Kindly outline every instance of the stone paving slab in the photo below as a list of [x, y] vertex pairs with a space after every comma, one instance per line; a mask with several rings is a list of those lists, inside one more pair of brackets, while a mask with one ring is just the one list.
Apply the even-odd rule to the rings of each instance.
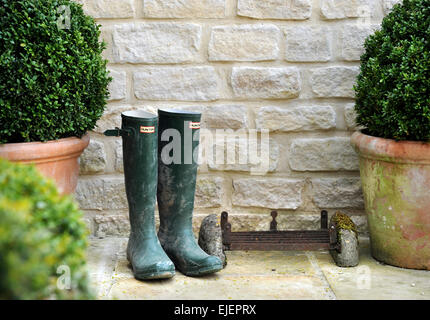
[[283, 300], [296, 299], [319, 299], [323, 300], [340, 299], [430, 299], [430, 271], [409, 270], [381, 264], [371, 257], [367, 238], [360, 238], [360, 265], [353, 268], [340, 268], [335, 265], [328, 251], [305, 252], [301, 251], [227, 251], [228, 266], [218, 273], [197, 278], [187, 277], [178, 271], [173, 279], [143, 281], [135, 280], [125, 256], [127, 238], [91, 239], [88, 264], [92, 282], [99, 299], [126, 299], [159, 300], [180, 299], [191, 300], [200, 299], [204, 300], [279, 299]]
[[349, 300], [363, 299], [372, 300], [391, 300], [395, 299], [408, 300], [430, 300], [430, 271], [405, 269], [384, 264], [379, 262], [371, 257], [369, 240], [366, 238], [360, 238], [360, 262], [357, 267], [345, 268], [337, 267], [333, 262], [330, 255], [323, 253], [314, 253], [331, 288], [338, 299]]
[[304, 276], [280, 276], [248, 275], [244, 276], [236, 275], [221, 274], [200, 278], [196, 278], [190, 279], [181, 275], [177, 275], [170, 280], [161, 280], [154, 282], [138, 282], [132, 279], [126, 279], [115, 283], [110, 294], [113, 299], [172, 300], [176, 299], [195, 300], [225, 300], [232, 299], [237, 300], [248, 299], [253, 300], [276, 299], [325, 299], [324, 286], [320, 280], [315, 278]]
[[90, 245], [87, 254], [87, 263], [89, 279], [94, 292], [99, 299], [107, 299], [113, 282], [113, 275], [120, 253], [123, 249], [124, 243], [127, 244], [127, 239], [123, 238], [110, 238], [100, 239], [94, 238], [90, 240]]
[[145, 281], [138, 281], [134, 279], [129, 265], [124, 256], [119, 259], [113, 277], [115, 281], [109, 294], [112, 299], [181, 299], [192, 300], [196, 299], [209, 300], [220, 299], [225, 300], [232, 299], [236, 300], [247, 299], [330, 299], [330, 290], [326, 281], [316, 272], [305, 254], [298, 252], [260, 252], [252, 251], [246, 252], [236, 251], [234, 252], [227, 252], [228, 266], [218, 273], [197, 278], [187, 277], [177, 271], [175, 277], [167, 280]]

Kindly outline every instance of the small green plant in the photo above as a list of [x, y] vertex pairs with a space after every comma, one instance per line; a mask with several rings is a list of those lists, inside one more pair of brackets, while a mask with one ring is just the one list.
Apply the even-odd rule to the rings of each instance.
[[0, 0], [0, 143], [24, 142], [53, 140], [71, 136], [81, 137], [85, 132], [94, 128], [97, 120], [102, 116], [108, 95], [108, 85], [111, 79], [106, 68], [107, 61], [103, 59], [101, 54], [106, 44], [99, 42], [100, 28], [91, 17], [85, 15], [81, 6], [70, 0]]
[[93, 298], [89, 289], [85, 265], [85, 253], [87, 245], [87, 229], [81, 219], [82, 213], [78, 210], [77, 206], [71, 198], [59, 194], [53, 182], [43, 177], [33, 166], [11, 163], [0, 158], [0, 299], [84, 299]]
[[404, 0], [403, 5], [397, 4], [393, 9], [383, 20], [381, 30], [377, 31], [366, 40], [365, 45], [366, 50], [361, 59], [361, 69], [355, 89], [356, 93], [356, 101], [357, 123], [365, 128], [363, 132], [372, 136], [400, 140], [429, 141], [430, 137], [430, 0]]

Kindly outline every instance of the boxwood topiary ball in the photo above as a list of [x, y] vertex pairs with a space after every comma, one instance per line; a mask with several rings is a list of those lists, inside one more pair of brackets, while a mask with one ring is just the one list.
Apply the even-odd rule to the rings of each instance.
[[72, 136], [81, 137], [85, 132], [94, 128], [97, 120], [102, 116], [108, 95], [108, 85], [111, 80], [106, 69], [106, 63], [101, 54], [105, 46], [103, 42], [99, 42], [100, 28], [91, 17], [84, 15], [81, 5], [69, 0], [0, 0], [0, 143], [39, 141], [52, 140]]
[[363, 132], [372, 136], [400, 140], [429, 141], [430, 137], [430, 0], [404, 0], [402, 5], [396, 5], [391, 12], [383, 19], [381, 31], [377, 31], [366, 40], [365, 45], [366, 50], [361, 59], [361, 72], [355, 87], [357, 102], [356, 100], [357, 123], [366, 128]]

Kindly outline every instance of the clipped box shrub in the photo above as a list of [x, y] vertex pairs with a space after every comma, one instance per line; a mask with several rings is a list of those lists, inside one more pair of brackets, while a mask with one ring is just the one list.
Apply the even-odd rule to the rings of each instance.
[[430, 141], [430, 0], [404, 0], [402, 5], [395, 5], [392, 11], [383, 20], [381, 30], [377, 31], [365, 40], [365, 52], [361, 58], [361, 69], [355, 89], [356, 93], [356, 101], [357, 123], [366, 128], [363, 133], [373, 136], [390, 139], [403, 140]]
[[[82, 215], [74, 201], [69, 196], [60, 196], [53, 182], [43, 177], [33, 166], [12, 163], [0, 158], [0, 299], [84, 299], [93, 298], [88, 286], [85, 255], [87, 244], [87, 228], [81, 219]], [[66, 279], [68, 271], [70, 271], [70, 281]]]
[[0, 0], [0, 143], [8, 143], [52, 140], [73, 136], [81, 137], [85, 132], [94, 128], [97, 120], [102, 116], [108, 95], [108, 85], [111, 79], [106, 68], [107, 61], [103, 59], [101, 54], [106, 44], [99, 42], [100, 28], [91, 17], [84, 14], [82, 6], [70, 0]]

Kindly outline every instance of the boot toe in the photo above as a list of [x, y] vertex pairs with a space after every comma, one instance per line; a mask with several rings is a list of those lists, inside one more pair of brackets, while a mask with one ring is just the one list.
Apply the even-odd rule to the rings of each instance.
[[222, 269], [222, 263], [221, 259], [215, 256], [208, 256], [204, 261], [203, 265], [208, 267], [210, 266], [217, 267], [221, 266]]
[[172, 278], [175, 274], [175, 268], [174, 264], [170, 261], [161, 261], [154, 264], [137, 267], [133, 267], [134, 274], [136, 278], [142, 280], [155, 279]]
[[188, 276], [200, 276], [217, 272], [223, 269], [223, 265], [221, 260], [218, 257], [214, 256], [209, 256], [204, 259], [205, 260], [200, 261], [200, 262], [197, 268], [190, 268], [184, 273]]

